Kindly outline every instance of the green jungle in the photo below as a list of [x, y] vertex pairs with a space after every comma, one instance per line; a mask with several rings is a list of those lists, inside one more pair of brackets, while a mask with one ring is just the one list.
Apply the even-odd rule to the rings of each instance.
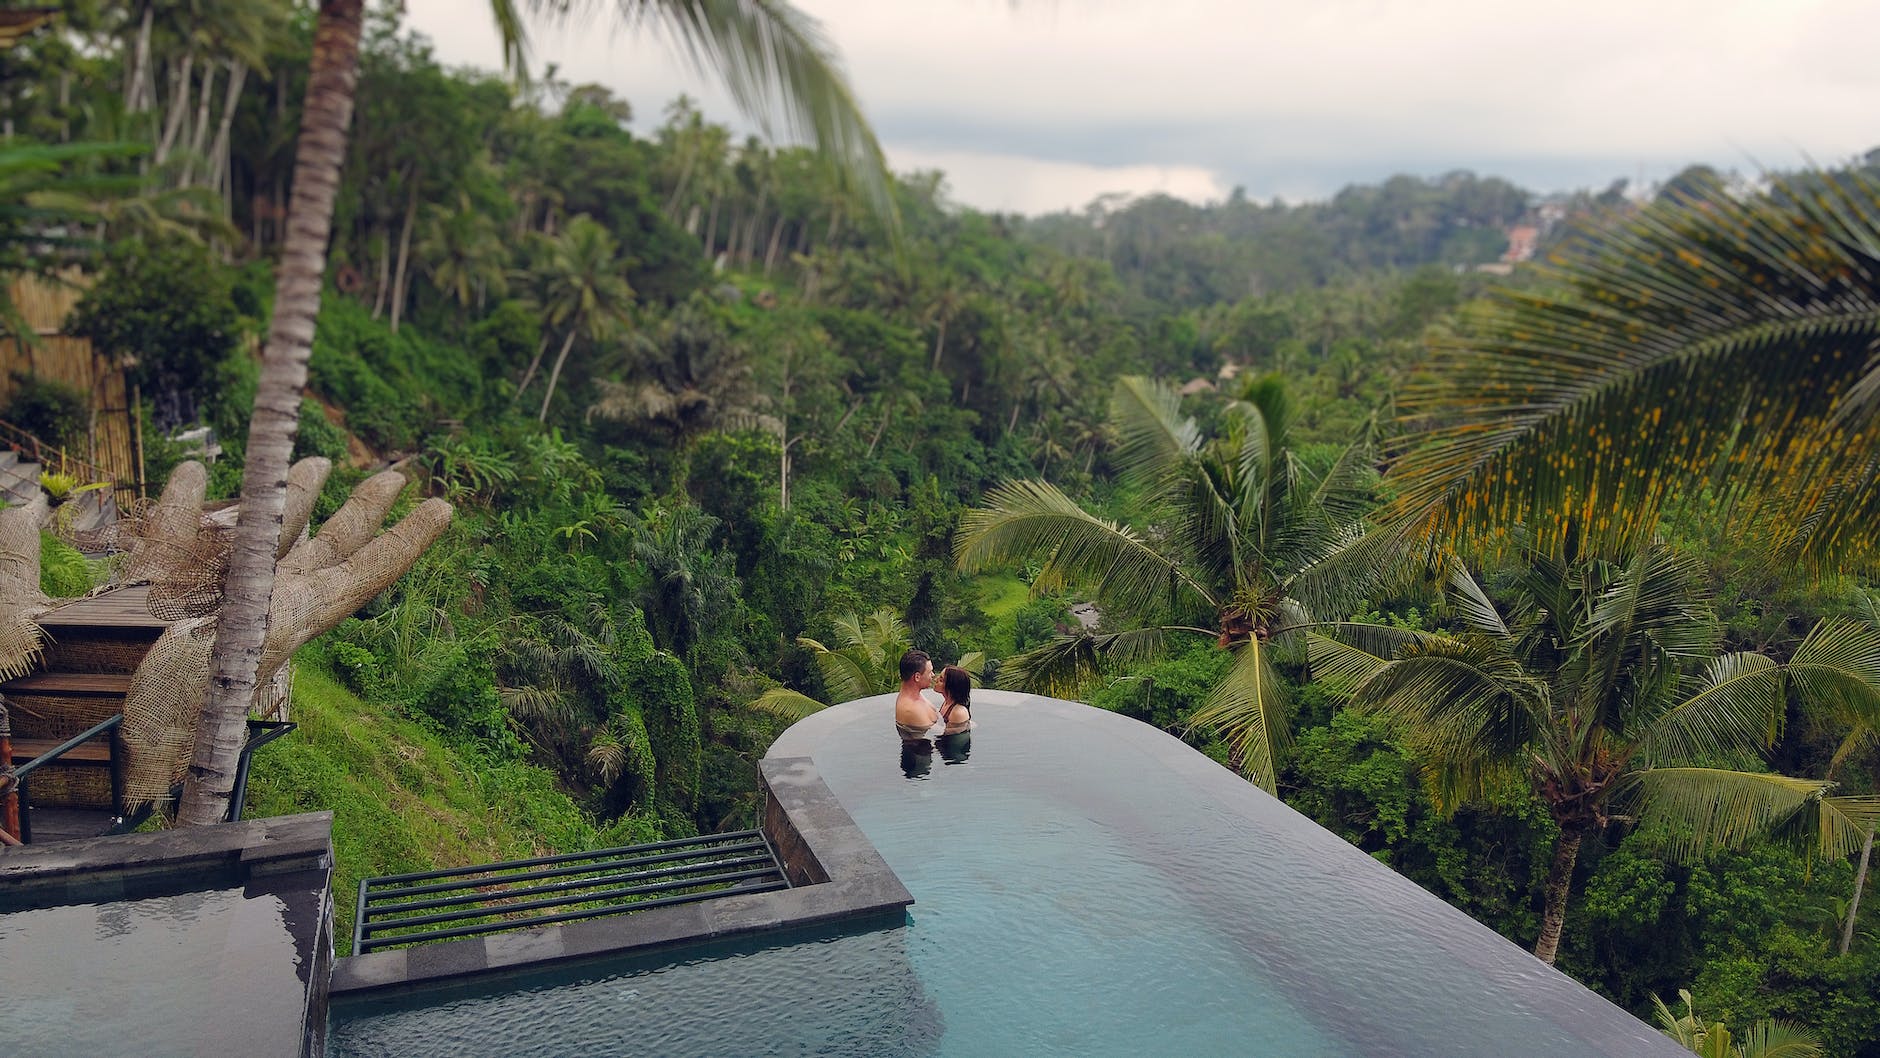
[[[1490, 175], [1399, 176], [1310, 203], [1141, 198], [1029, 219], [950, 205], [942, 172], [910, 172], [873, 189], [828, 154], [738, 137], [690, 100], [624, 100], [597, 86], [450, 69], [381, 10], [369, 14], [295, 454], [333, 459], [315, 524], [372, 472], [397, 464], [412, 480], [393, 518], [432, 496], [454, 505], [455, 521], [406, 577], [295, 658], [294, 736], [257, 754], [247, 814], [333, 810], [342, 922], [360, 877], [754, 826], [762, 805], [756, 763], [785, 726], [823, 705], [894, 688], [896, 658], [911, 644], [946, 662], [979, 653], [982, 683], [1070, 696], [1172, 732], [1453, 905], [1646, 1019], [1711, 1052], [1880, 1055], [1880, 911], [1861, 897], [1880, 808], [1880, 599], [1870, 583], [1880, 480], [1880, 388], [1869, 366], [1880, 325], [1880, 168], [1855, 166], [1738, 179], [1694, 166], [1646, 199], [1612, 188], [1544, 198]], [[171, 437], [196, 425], [214, 430], [211, 498], [238, 493], [285, 224], [315, 16], [300, 4], [212, 0], [198, 5], [67, 3], [60, 24], [0, 52], [0, 271], [84, 282], [66, 330], [126, 365], [139, 390], [150, 488], [200, 447]], [[0, 418], [57, 445], [81, 443], [86, 395], [24, 376]], [[102, 570], [48, 534], [43, 589], [81, 595]], [[1519, 225], [1538, 232], [1533, 261], [1499, 265]], [[1744, 1050], [1787, 1033], [1813, 1037], [1818, 1052]], [[3, 301], [4, 330], [21, 333], [21, 307]]]

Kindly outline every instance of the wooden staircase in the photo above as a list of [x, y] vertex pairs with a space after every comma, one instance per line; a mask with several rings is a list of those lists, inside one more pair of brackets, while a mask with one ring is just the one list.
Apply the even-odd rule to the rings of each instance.
[[[168, 624], [147, 612], [147, 586], [134, 586], [78, 600], [43, 615], [39, 621], [48, 638], [40, 671], [0, 684], [11, 717], [14, 764], [23, 764], [112, 716], [122, 714], [134, 670]], [[34, 772], [30, 783], [33, 843], [101, 834], [113, 828], [125, 812], [119, 794], [125, 756], [121, 729], [75, 748]]]

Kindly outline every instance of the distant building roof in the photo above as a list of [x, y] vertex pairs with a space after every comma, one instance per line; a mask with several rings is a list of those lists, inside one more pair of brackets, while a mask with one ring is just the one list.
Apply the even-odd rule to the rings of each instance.
[[1540, 228], [1529, 225], [1520, 225], [1508, 228], [1506, 232], [1509, 243], [1508, 248], [1501, 257], [1501, 261], [1511, 263], [1531, 260], [1535, 255]]
[[1203, 377], [1196, 377], [1183, 385], [1179, 391], [1180, 395], [1187, 396], [1206, 391], [1211, 391], [1216, 388], [1211, 381]]

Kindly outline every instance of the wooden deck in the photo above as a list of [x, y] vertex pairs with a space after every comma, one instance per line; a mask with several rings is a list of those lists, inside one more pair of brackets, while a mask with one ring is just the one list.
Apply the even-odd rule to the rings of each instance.
[[149, 585], [135, 585], [116, 589], [94, 596], [77, 600], [50, 611], [39, 618], [38, 623], [47, 629], [68, 628], [134, 628], [160, 630], [168, 627], [171, 622], [151, 615], [148, 608]]

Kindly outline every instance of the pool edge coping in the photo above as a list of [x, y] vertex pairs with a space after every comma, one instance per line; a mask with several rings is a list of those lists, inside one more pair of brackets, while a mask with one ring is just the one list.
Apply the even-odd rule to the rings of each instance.
[[329, 993], [335, 1000], [406, 991], [489, 975], [532, 970], [556, 964], [653, 953], [709, 942], [848, 923], [859, 925], [896, 920], [914, 899], [823, 781], [811, 758], [768, 758], [759, 763], [765, 797], [763, 829], [793, 887], [769, 892], [741, 894], [558, 925], [418, 945], [335, 959]]

